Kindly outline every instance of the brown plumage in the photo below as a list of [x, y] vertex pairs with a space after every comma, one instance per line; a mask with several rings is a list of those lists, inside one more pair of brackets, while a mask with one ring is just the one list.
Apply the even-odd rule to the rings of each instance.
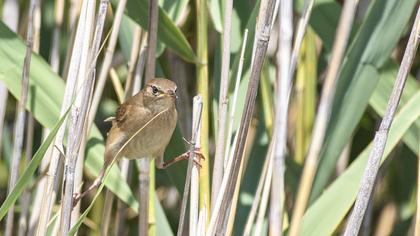
[[[112, 127], [109, 131], [105, 147], [105, 166], [109, 165], [116, 156], [119, 150], [121, 150], [117, 158], [125, 157], [131, 159], [137, 159], [147, 157], [151, 157], [156, 158], [156, 166], [159, 168], [164, 168], [163, 156], [165, 149], [169, 142], [176, 125], [177, 119], [177, 113], [175, 105], [177, 87], [175, 83], [166, 79], [154, 79], [149, 81], [139, 93], [129, 99], [118, 108], [115, 119], [112, 122]], [[127, 144], [123, 147], [126, 142]]]
[[112, 162], [114, 158], [119, 159], [123, 157], [131, 159], [136, 159], [150, 157], [156, 159], [156, 166], [159, 168], [165, 168], [176, 161], [186, 159], [186, 156], [178, 157], [167, 163], [164, 162], [164, 152], [170, 140], [177, 123], [177, 112], [175, 104], [177, 98], [176, 93], [177, 87], [175, 83], [169, 80], [159, 78], [148, 81], [142, 90], [137, 94], [131, 97], [118, 108], [116, 113], [116, 117], [107, 120], [112, 120], [112, 127], [108, 133], [105, 147], [104, 164], [98, 176], [92, 185], [86, 191], [81, 194], [75, 194], [73, 202], [74, 205], [87, 193], [96, 187], [100, 184], [107, 168]]

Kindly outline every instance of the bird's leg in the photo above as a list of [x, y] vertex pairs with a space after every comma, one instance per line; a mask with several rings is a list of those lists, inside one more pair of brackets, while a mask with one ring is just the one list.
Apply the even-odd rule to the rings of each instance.
[[94, 181], [89, 187], [88, 189], [81, 193], [74, 193], [73, 196], [73, 206], [76, 206], [79, 200], [82, 198], [91, 191], [96, 188], [100, 185], [103, 179], [105, 171], [104, 167], [100, 172], [99, 174]]
[[[162, 163], [164, 164], [159, 167], [161, 169], [165, 169], [175, 163], [182, 160], [188, 160], [190, 157], [190, 152], [188, 151], [176, 157], [169, 161]], [[195, 164], [196, 164], [201, 168], [200, 160], [203, 159], [203, 160], [205, 159], [204, 155], [200, 152], [200, 148], [196, 148], [194, 151], [194, 152], [199, 158], [199, 160], [194, 160]]]

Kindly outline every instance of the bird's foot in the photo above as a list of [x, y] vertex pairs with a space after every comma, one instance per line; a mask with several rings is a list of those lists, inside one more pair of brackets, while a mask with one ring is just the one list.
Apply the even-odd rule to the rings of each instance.
[[[183, 160], [188, 160], [190, 157], [190, 151], [188, 151], [176, 157], [169, 161], [163, 163], [162, 168], [163, 169], [164, 169], [177, 162]], [[201, 153], [200, 148], [195, 148], [193, 152], [195, 152], [193, 153], [199, 157], [198, 160], [195, 157], [194, 160], [193, 160], [195, 164], [201, 168], [202, 166], [200, 163], [201, 159], [205, 159], [204, 155]]]

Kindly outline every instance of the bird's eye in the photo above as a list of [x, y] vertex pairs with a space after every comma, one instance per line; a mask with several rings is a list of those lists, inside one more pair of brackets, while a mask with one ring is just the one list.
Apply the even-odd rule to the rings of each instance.
[[156, 95], [158, 94], [158, 90], [156, 86], [151, 86], [152, 88], [152, 92], [155, 96]]

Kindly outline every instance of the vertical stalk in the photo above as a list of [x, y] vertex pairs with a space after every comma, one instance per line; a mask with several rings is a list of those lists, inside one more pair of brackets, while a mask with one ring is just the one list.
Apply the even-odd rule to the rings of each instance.
[[358, 0], [347, 0], [344, 4], [339, 23], [335, 41], [333, 46], [331, 60], [329, 64], [326, 78], [324, 83], [316, 118], [312, 134], [313, 134], [311, 142], [305, 163], [300, 183], [295, 206], [292, 218], [289, 234], [290, 236], [294, 236], [298, 235], [301, 221], [304, 213], [312, 186], [318, 163], [319, 154], [323, 143], [328, 121], [330, 117], [331, 108], [338, 74], [347, 43], [350, 33]]
[[150, 163], [152, 159], [149, 157], [145, 158], [138, 159], [139, 167], [139, 222], [139, 236], [143, 236], [148, 235], [149, 219], [149, 195], [150, 189], [149, 191], [150, 185]]
[[[37, 229], [36, 235], [42, 236], [46, 234], [47, 226], [55, 199], [57, 192], [58, 180], [59, 176], [58, 174], [60, 159], [60, 151], [56, 148], [52, 148], [51, 158], [49, 166], [45, 188], [42, 199], [40, 216]], [[76, 85], [77, 77], [79, 69], [81, 54], [80, 50], [75, 50], [82, 47], [83, 37], [86, 32], [83, 22], [79, 20], [77, 28], [69, 65], [63, 101], [60, 113], [61, 116], [68, 110], [72, 100]], [[54, 143], [52, 147], [62, 147], [65, 132], [66, 122], [65, 120], [64, 123], [60, 128], [57, 133]], [[86, 11], [82, 11], [80, 18], [82, 19], [86, 17]], [[86, 0], [82, 3], [86, 4]]]
[[63, 21], [64, 9], [64, 4], [65, 6], [64, 0], [56, 0], [55, 3], [55, 17], [52, 41], [50, 59], [50, 63], [53, 70], [58, 73], [59, 72], [60, 58], [60, 51], [61, 29]]
[[420, 7], [418, 7], [416, 16], [405, 51], [392, 92], [388, 101], [388, 104], [384, 116], [376, 133], [363, 176], [361, 180], [360, 186], [353, 210], [348, 221], [344, 234], [346, 236], [357, 236], [374, 186], [376, 177], [378, 172], [388, 136], [389, 129], [393, 121], [404, 87], [407, 77], [410, 72], [411, 67], [416, 54], [420, 39]]
[[96, 53], [99, 48], [99, 43], [102, 35], [103, 23], [99, 19], [97, 23], [98, 25], [95, 31], [95, 38], [98, 42], [94, 42], [92, 50], [90, 50], [91, 44], [91, 37], [93, 29], [94, 19], [94, 13], [95, 1], [88, 1], [83, 5], [82, 12], [86, 11], [85, 17], [80, 17], [79, 22], [82, 22], [86, 26], [84, 33], [82, 46], [80, 49], [80, 66], [77, 75], [77, 83], [76, 88], [75, 101], [71, 108], [69, 120], [68, 145], [67, 146], [64, 170], [64, 177], [63, 195], [61, 207], [60, 232], [61, 235], [66, 235], [71, 227], [71, 213], [73, 209], [73, 198], [75, 178], [76, 164], [80, 152], [84, 152], [84, 150], [80, 150], [85, 135], [86, 131], [86, 127], [85, 122], [90, 100], [90, 96], [94, 80], [94, 69], [96, 65]]
[[[28, 217], [31, 198], [32, 193], [29, 189], [25, 189], [22, 195], [21, 200], [21, 206], [22, 210], [21, 214], [19, 218], [19, 226], [18, 235], [25, 235], [28, 229]], [[35, 121], [31, 113], [27, 112], [27, 123], [26, 138], [25, 151], [25, 167], [30, 161], [32, 156], [33, 148], [33, 141]], [[41, 8], [39, 3], [35, 7], [33, 19], [33, 46], [32, 48], [35, 53], [39, 53], [40, 43], [40, 38], [41, 16]]]
[[[417, 205], [415, 223], [415, 228], [414, 235], [420, 235], [420, 148], [419, 147], [419, 149], [418, 158], [417, 162], [418, 160], [417, 178]], [[419, 143], [419, 146], [420, 147], [420, 141]]]
[[315, 114], [316, 99], [317, 63], [317, 58], [314, 32], [310, 29], [309, 29], [303, 41], [301, 53], [302, 56], [298, 63], [298, 67], [296, 75], [296, 84], [295, 89], [297, 108], [296, 126], [295, 143], [295, 161], [303, 165], [305, 154], [307, 151], [310, 139], [314, 116]]
[[[179, 236], [183, 235], [184, 231], [186, 210], [188, 200], [188, 196], [190, 189], [190, 184], [192, 181], [193, 174], [193, 168], [196, 168], [194, 164], [195, 156], [196, 156], [194, 151], [198, 147], [196, 142], [200, 139], [200, 131], [201, 127], [200, 123], [202, 122], [202, 112], [203, 106], [202, 99], [201, 95], [196, 95], [193, 100], [193, 121], [191, 141], [190, 143], [189, 152], [190, 157], [188, 161], [188, 165], [185, 184], [181, 205], [178, 229], [177, 234]], [[195, 199], [191, 199], [191, 208], [197, 208], [197, 202], [192, 201]], [[190, 221], [193, 216], [195, 221], [197, 221], [197, 217], [195, 211], [190, 216]], [[198, 186], [191, 186], [191, 191], [193, 195], [193, 188], [196, 188]], [[192, 226], [195, 227], [196, 225]]]
[[116, 45], [118, 39], [118, 35], [126, 3], [127, 0], [120, 0], [118, 3], [116, 13], [113, 21], [112, 30], [108, 45], [105, 54], [102, 65], [96, 85], [92, 100], [92, 104], [89, 113], [88, 120], [87, 122], [89, 126], [88, 130], [90, 130], [90, 126], [93, 124], [94, 118], [97, 112], [106, 80], [108, 76], [108, 72], [110, 68]]
[[[202, 97], [203, 108], [202, 113], [202, 120], [200, 129], [201, 153], [207, 158], [201, 163], [202, 167], [200, 171], [200, 208], [203, 207], [205, 202], [210, 202], [209, 173], [209, 150], [208, 146], [209, 128], [209, 103], [208, 59], [208, 20], [207, 1], [203, 0], [195, 0], [197, 20], [196, 25], [196, 32], [197, 36], [196, 41], [198, 63], [196, 68], [197, 82], [197, 88], [198, 92]], [[209, 208], [209, 204], [207, 204], [207, 212], [210, 212]]]
[[271, 235], [282, 235], [282, 230], [284, 198], [284, 180], [286, 147], [287, 143], [287, 125], [289, 97], [290, 91], [290, 86], [292, 79], [290, 72], [291, 52], [293, 32], [293, 4], [291, 0], [280, 1], [279, 20], [279, 41], [277, 53], [277, 83], [275, 117], [275, 122], [273, 134], [274, 146], [273, 154], [272, 181], [270, 209], [270, 217], [269, 231]]
[[[216, 199], [219, 192], [220, 185], [222, 181], [223, 175], [224, 166], [225, 152], [226, 139], [225, 134], [227, 121], [228, 101], [229, 74], [230, 60], [230, 36], [231, 32], [233, 0], [225, 0], [224, 11], [224, 17], [223, 19], [224, 23], [222, 35], [223, 35], [223, 45], [221, 63], [220, 89], [219, 104], [218, 123], [218, 127], [216, 143], [216, 147], [214, 159], [214, 163], [212, 183], [211, 194], [212, 199]], [[214, 205], [214, 201], [212, 201], [212, 210]]]
[[[8, 195], [16, 184], [19, 174], [19, 167], [22, 151], [26, 112], [25, 110], [27, 102], [27, 98], [29, 85], [29, 75], [33, 43], [33, 24], [35, 8], [40, 3], [36, 0], [31, 0], [28, 15], [28, 25], [26, 39], [26, 50], [22, 74], [22, 79], [21, 98], [18, 103], [14, 128], [14, 137], [12, 159], [10, 176], [8, 184]], [[14, 208], [14, 203], [9, 209], [7, 216], [5, 230], [5, 236], [9, 236], [13, 234]]]
[[238, 94], [240, 82], [242, 74], [243, 67], [244, 55], [248, 37], [248, 29], [245, 29], [243, 38], [241, 51], [240, 54], [240, 58], [236, 78], [234, 90], [232, 97], [233, 97], [229, 119], [226, 143], [227, 145], [225, 148], [224, 168], [226, 168], [228, 160], [228, 157], [233, 156], [233, 155], [228, 154], [232, 152], [230, 152], [231, 142], [233, 130], [234, 117], [236, 110]]
[[[214, 208], [214, 212], [208, 230], [208, 235], [212, 235], [215, 233], [218, 235], [223, 234], [226, 230], [226, 218], [229, 214], [228, 207], [232, 200], [237, 179], [239, 175], [240, 164], [242, 159], [247, 135], [250, 123], [254, 109], [260, 76], [269, 41], [275, 6], [275, 0], [261, 1], [260, 12], [258, 18], [255, 48], [255, 55], [252, 66], [250, 80], [249, 80], [245, 103], [245, 107], [242, 115], [241, 124], [238, 133], [238, 141], [235, 147], [235, 154], [228, 166], [228, 171], [224, 176], [221, 187], [226, 188], [226, 191], [220, 194], [221, 198], [219, 203], [219, 196]], [[226, 178], [226, 187], [223, 186], [225, 181]]]
[[294, 42], [293, 50], [291, 56], [290, 69], [289, 71], [290, 77], [293, 77], [296, 66], [298, 59], [298, 57], [305, 33], [309, 20], [309, 19], [313, 6], [315, 0], [306, 0], [304, 6], [301, 16], [300, 16], [298, 25]]
[[202, 103], [201, 96], [196, 96], [193, 100], [193, 109], [192, 126], [192, 130], [194, 130], [194, 133], [192, 133], [192, 142], [196, 144], [191, 148], [190, 146], [190, 157], [188, 169], [192, 168], [190, 172], [191, 174], [190, 179], [191, 185], [190, 192], [191, 190], [190, 199], [190, 218], [189, 222], [190, 226], [189, 235], [194, 235], [197, 231], [198, 227], [199, 213], [199, 166], [193, 161], [196, 160], [196, 156], [194, 152], [195, 149], [199, 148], [201, 144], [200, 135], [198, 135], [200, 132], [200, 125], [201, 119]]
[[[5, 0], [3, 4], [2, 19], [5, 24], [13, 31], [15, 32], [17, 31], [19, 16], [19, 5], [18, 0]], [[3, 133], [4, 121], [6, 110], [7, 101], [8, 95], [8, 90], [6, 86], [3, 81], [0, 81], [0, 154], [1, 152], [2, 141]]]

